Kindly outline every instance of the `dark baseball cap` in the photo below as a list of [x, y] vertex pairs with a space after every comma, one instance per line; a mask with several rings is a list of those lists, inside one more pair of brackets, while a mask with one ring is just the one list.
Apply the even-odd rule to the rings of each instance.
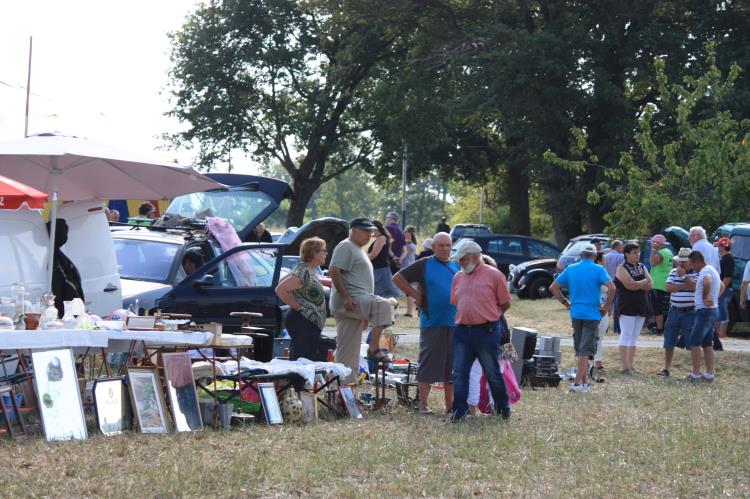
[[367, 230], [374, 229], [376, 228], [374, 224], [367, 218], [355, 218], [350, 223], [350, 228], [355, 228]]

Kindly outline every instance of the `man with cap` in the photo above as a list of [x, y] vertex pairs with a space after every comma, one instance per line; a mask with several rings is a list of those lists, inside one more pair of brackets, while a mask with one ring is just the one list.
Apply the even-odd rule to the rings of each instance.
[[469, 410], [468, 403], [470, 371], [474, 360], [478, 359], [485, 373], [495, 404], [496, 413], [506, 420], [511, 416], [505, 384], [500, 368], [499, 361], [501, 350], [500, 318], [510, 307], [510, 295], [507, 281], [503, 273], [483, 262], [480, 247], [476, 242], [470, 241], [461, 246], [454, 256], [460, 267], [460, 271], [455, 274], [452, 282], [450, 300], [456, 307], [456, 325], [452, 341], [454, 398], [451, 417], [451, 421], [458, 421], [465, 417]]
[[[570, 392], [585, 393], [591, 391], [588, 382], [589, 361], [593, 359], [597, 349], [599, 324], [602, 317], [609, 311], [615, 296], [615, 287], [605, 268], [594, 263], [597, 253], [596, 247], [592, 244], [586, 244], [582, 250], [580, 261], [567, 267], [555, 280], [550, 287], [550, 292], [569, 310], [572, 322], [574, 345], [577, 367], [575, 381], [570, 387]], [[569, 293], [569, 300], [562, 295], [561, 286], [567, 286]], [[607, 299], [602, 304], [602, 285], [607, 287]]]
[[334, 285], [331, 291], [330, 308], [336, 321], [337, 333], [336, 360], [352, 369], [351, 373], [344, 381], [349, 384], [357, 381], [363, 326], [366, 320], [371, 327], [371, 338], [368, 350], [368, 358], [374, 360], [387, 360], [386, 356], [379, 352], [379, 341], [383, 329], [394, 323], [393, 307], [387, 299], [374, 295], [374, 280], [372, 263], [363, 247], [369, 243], [375, 227], [369, 219], [357, 218], [350, 223], [349, 237], [338, 244], [334, 249], [329, 266], [329, 273]]
[[672, 252], [666, 247], [667, 239], [661, 234], [656, 234], [651, 239], [650, 263], [651, 265], [650, 273], [653, 287], [650, 293], [651, 305], [656, 334], [663, 334], [664, 326], [664, 312], [668, 302], [668, 295], [666, 286], [667, 278], [672, 268]]
[[676, 264], [675, 268], [671, 270], [668, 276], [666, 286], [667, 290], [670, 294], [670, 309], [665, 323], [663, 348], [665, 352], [665, 360], [664, 367], [657, 375], [664, 377], [670, 377], [670, 370], [675, 348], [681, 336], [685, 340], [693, 327], [695, 316], [695, 307], [694, 298], [697, 275], [689, 260], [690, 248], [681, 248], [673, 260]]
[[391, 253], [393, 257], [391, 261], [391, 270], [394, 275], [400, 269], [400, 260], [406, 244], [404, 234], [398, 224], [399, 219], [398, 214], [394, 212], [390, 212], [386, 217], [386, 223], [385, 227], [391, 235]]
[[447, 217], [443, 216], [444, 217], [441, 217], [440, 221], [437, 225], [436, 230], [436, 234], [442, 232], [449, 233], [450, 231], [450, 227], [447, 223]]
[[735, 261], [731, 253], [732, 241], [726, 237], [722, 237], [715, 243], [720, 257], [720, 270], [720, 278], [725, 288], [723, 293], [719, 296], [718, 311], [717, 331], [719, 338], [726, 338], [729, 321], [728, 310], [728, 306], [733, 294], [733, 276], [735, 268]]

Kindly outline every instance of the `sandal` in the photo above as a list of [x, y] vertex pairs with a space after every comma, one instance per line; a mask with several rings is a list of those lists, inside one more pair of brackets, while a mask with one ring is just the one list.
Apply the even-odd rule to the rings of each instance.
[[423, 415], [431, 415], [434, 413], [430, 408], [426, 407], [422, 408], [419, 408], [419, 413]]

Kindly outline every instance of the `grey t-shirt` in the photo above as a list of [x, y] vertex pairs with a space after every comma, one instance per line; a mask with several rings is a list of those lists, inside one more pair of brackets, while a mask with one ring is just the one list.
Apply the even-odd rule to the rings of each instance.
[[[336, 267], [340, 269], [345, 288], [352, 297], [374, 293], [374, 280], [372, 263], [363, 249], [347, 238], [338, 244], [333, 252], [329, 267]], [[343, 305], [343, 300], [334, 285], [331, 294], [330, 307], [333, 314]]]

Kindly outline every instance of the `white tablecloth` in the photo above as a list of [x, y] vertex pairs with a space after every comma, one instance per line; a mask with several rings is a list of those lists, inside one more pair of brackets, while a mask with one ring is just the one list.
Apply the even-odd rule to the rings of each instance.
[[0, 350], [31, 349], [60, 348], [70, 347], [89, 348], [107, 348], [117, 351], [128, 351], [131, 342], [143, 340], [148, 347], [176, 345], [199, 345], [210, 344], [213, 338], [213, 333], [203, 332], [157, 331], [128, 331], [106, 330], [71, 330], [59, 329], [57, 330], [25, 330], [5, 332], [0, 332]]

